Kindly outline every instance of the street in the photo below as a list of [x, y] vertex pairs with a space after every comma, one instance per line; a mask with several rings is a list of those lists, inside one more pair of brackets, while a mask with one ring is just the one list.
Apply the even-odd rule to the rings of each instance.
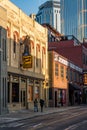
[[87, 106], [81, 106], [81, 107], [73, 109], [73, 108], [70, 110], [66, 110], [62, 112], [57, 112], [56, 114], [56, 112], [52, 114], [49, 114], [35, 117], [28, 119], [15, 122], [15, 121], [11, 123], [3, 124], [0, 126], [0, 130], [13, 130], [11, 129], [16, 130], [86, 130], [87, 128]]

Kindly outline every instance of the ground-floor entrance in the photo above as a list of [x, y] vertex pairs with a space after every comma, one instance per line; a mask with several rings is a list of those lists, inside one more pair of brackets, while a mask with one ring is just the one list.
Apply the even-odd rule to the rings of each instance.
[[82, 95], [81, 90], [79, 86], [74, 84], [69, 84], [69, 105], [76, 105], [81, 103], [81, 99]]
[[57, 107], [62, 106], [66, 106], [67, 104], [67, 90], [65, 89], [53, 88], [52, 90], [51, 88], [52, 92], [51, 91], [48, 91], [52, 93], [48, 94], [50, 95], [50, 99], [49, 102], [50, 106]]
[[39, 101], [41, 99], [39, 98], [44, 98], [44, 94], [43, 81], [39, 79], [32, 78], [24, 76], [24, 77], [19, 75], [11, 74], [9, 74], [8, 77], [8, 105], [9, 111], [13, 110], [26, 109], [33, 109], [34, 102], [33, 102], [36, 97]]

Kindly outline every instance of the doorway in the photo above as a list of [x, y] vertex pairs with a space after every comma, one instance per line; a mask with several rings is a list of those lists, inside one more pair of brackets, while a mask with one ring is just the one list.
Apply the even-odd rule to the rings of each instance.
[[57, 91], [55, 91], [55, 107], [57, 107]]
[[22, 107], [26, 107], [26, 91], [27, 90], [23, 89], [21, 91], [21, 105]]

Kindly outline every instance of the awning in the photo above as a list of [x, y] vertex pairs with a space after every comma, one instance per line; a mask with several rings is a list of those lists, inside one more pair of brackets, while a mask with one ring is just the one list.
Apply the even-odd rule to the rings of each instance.
[[80, 86], [75, 84], [69, 83], [69, 89], [72, 90], [81, 90]]

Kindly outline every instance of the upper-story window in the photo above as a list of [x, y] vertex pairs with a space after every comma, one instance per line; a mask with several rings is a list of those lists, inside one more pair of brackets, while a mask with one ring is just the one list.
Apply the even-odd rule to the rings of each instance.
[[45, 48], [43, 46], [42, 51], [42, 68], [44, 68], [45, 64]]
[[66, 68], [66, 79], [69, 80], [68, 76], [68, 72], [69, 72], [68, 68]]
[[13, 34], [13, 52], [15, 56], [16, 54], [17, 49], [16, 51], [17, 47], [16, 48], [18, 41], [18, 32], [16, 30]]
[[86, 56], [86, 66], [87, 64], [87, 54]]
[[6, 61], [6, 39], [4, 37], [2, 40], [2, 44], [3, 56], [3, 61]]
[[83, 52], [83, 64], [85, 64], [85, 54]]
[[30, 40], [30, 54], [32, 54], [34, 49], [34, 41]]
[[87, 65], [87, 54], [86, 56], [83, 52], [83, 64]]
[[13, 52], [16, 53], [16, 37], [14, 33], [13, 40]]
[[40, 66], [39, 65], [39, 58], [40, 46], [41, 45], [37, 44], [36, 49], [36, 67]]
[[74, 80], [73, 79], [73, 72], [71, 68], [70, 73], [70, 81]]
[[61, 76], [63, 79], [64, 77], [64, 66], [60, 66]]
[[58, 63], [55, 63], [55, 76], [58, 76]]

